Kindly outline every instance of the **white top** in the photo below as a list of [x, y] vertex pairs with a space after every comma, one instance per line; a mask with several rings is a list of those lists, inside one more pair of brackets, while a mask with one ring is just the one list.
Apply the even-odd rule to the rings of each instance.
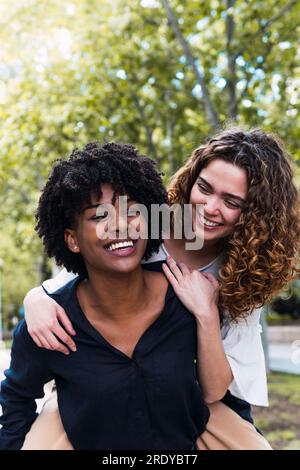
[[[246, 319], [242, 319], [235, 323], [229, 321], [228, 316], [223, 322], [221, 329], [221, 334], [224, 350], [232, 371], [233, 376], [233, 380], [229, 387], [231, 394], [253, 405], [260, 406], [268, 406], [268, 398], [267, 383], [265, 361], [261, 338], [261, 332], [260, 317], [262, 308], [253, 311]], [[63, 268], [55, 278], [44, 281], [43, 286], [47, 292], [52, 293], [77, 276]], [[222, 255], [220, 255], [207, 265], [199, 269], [199, 271], [206, 272], [211, 272], [217, 278], [222, 259]], [[158, 252], [153, 255], [145, 264], [157, 261], [164, 261], [168, 253], [163, 243]]]

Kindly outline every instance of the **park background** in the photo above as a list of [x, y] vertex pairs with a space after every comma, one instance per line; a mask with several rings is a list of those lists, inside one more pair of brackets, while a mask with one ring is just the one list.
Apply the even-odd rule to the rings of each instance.
[[[0, 277], [0, 328], [6, 340], [20, 316], [23, 297], [29, 289], [52, 275], [53, 265], [43, 254], [41, 243], [34, 231], [34, 215], [39, 195], [55, 158], [68, 155], [74, 146], [81, 146], [91, 140], [124, 142], [136, 145], [140, 151], [157, 160], [165, 174], [165, 182], [182, 165], [192, 150], [225, 125], [261, 126], [264, 130], [276, 132], [286, 143], [294, 166], [296, 184], [300, 189], [300, 43], [300, 2], [277, 0], [210, 0], [196, 1], [160, 0], [0, 0]], [[276, 449], [300, 449], [300, 360], [291, 360], [292, 346], [300, 347], [300, 327], [297, 320], [288, 315], [280, 316], [268, 308], [267, 324], [277, 324], [271, 336], [279, 349], [284, 346], [285, 367], [269, 374], [270, 409], [254, 409], [256, 422]], [[295, 299], [300, 295], [299, 281], [290, 286]], [[300, 303], [292, 316], [300, 315]]]

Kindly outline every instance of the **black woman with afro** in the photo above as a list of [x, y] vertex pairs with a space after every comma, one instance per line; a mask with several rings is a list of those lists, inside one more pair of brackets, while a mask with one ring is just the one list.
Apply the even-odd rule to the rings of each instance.
[[[150, 205], [167, 203], [167, 195], [161, 180], [161, 176], [152, 160], [141, 156], [131, 145], [91, 143], [81, 150], [75, 150], [68, 159], [56, 162], [40, 198], [37, 214], [37, 231], [43, 242], [47, 255], [54, 258], [57, 263], [80, 275], [50, 296], [67, 311], [76, 329], [76, 353], [65, 355], [38, 347], [29, 335], [25, 322], [21, 321], [15, 330], [12, 350], [11, 363], [1, 387], [1, 402], [3, 413], [1, 418], [0, 449], [22, 449], [25, 437], [37, 417], [35, 399], [43, 397], [43, 386], [51, 380], [55, 381], [60, 417], [71, 447], [81, 450], [121, 449], [132, 450], [186, 450], [195, 448], [196, 438], [203, 433], [209, 416], [195, 372], [197, 338], [195, 319], [179, 301], [163, 273], [144, 269], [141, 264], [142, 258], [148, 259], [158, 248], [161, 240], [131, 239], [123, 236], [123, 224], [135, 217], [141, 217], [140, 224], [145, 223], [140, 215], [119, 214], [119, 195], [126, 197], [129, 209], [132, 204], [142, 204], [150, 210]], [[103, 204], [112, 204], [118, 215], [116, 226], [117, 239], [98, 238], [96, 226], [105, 222], [105, 214], [99, 217], [97, 210]]]

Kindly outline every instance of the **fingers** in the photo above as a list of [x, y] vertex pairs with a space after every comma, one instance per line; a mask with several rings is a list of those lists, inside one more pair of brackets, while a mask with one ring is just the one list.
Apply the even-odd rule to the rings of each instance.
[[209, 272], [205, 272], [207, 273], [202, 273], [204, 277], [206, 277], [215, 287], [219, 287], [219, 282], [213, 274]]
[[191, 272], [187, 266], [183, 263], [179, 263], [180, 268], [183, 275], [183, 276], [191, 274]]
[[182, 278], [182, 273], [180, 269], [174, 260], [174, 259], [169, 256], [167, 256], [167, 261], [169, 270], [170, 270], [177, 281], [180, 281]]
[[[76, 345], [72, 338], [64, 329], [59, 323], [58, 319], [61, 319], [61, 315], [67, 317], [63, 309], [57, 312], [57, 317], [52, 320], [44, 325], [35, 328], [35, 330], [28, 328], [28, 332], [31, 336], [33, 340], [38, 347], [60, 352], [67, 355], [70, 353], [70, 350], [74, 352], [77, 350]], [[69, 320], [68, 319], [69, 325], [73, 329]]]
[[211, 281], [209, 274], [210, 273], [204, 272], [199, 273], [206, 279], [210, 281]]
[[38, 340], [40, 341], [41, 345], [41, 347], [46, 349], [50, 350], [54, 349], [52, 347], [45, 336], [41, 333], [38, 336]]
[[[72, 335], [76, 335], [76, 333], [72, 325], [72, 324], [67, 315], [65, 312], [65, 310], [61, 308], [62, 309], [58, 309], [57, 314], [58, 318], [68, 333]], [[73, 341], [74, 345], [76, 344]]]
[[31, 336], [36, 345], [40, 348], [44, 347], [42, 345], [42, 344], [38, 338], [35, 334], [31, 334]]
[[42, 344], [42, 347], [62, 353], [69, 356], [70, 352], [66, 346], [58, 341], [54, 334], [51, 332], [48, 333], [42, 334], [39, 337], [39, 338]]
[[163, 263], [162, 266], [162, 268], [168, 280], [175, 290], [177, 288], [179, 284], [176, 278], [173, 274], [172, 272], [166, 263]]
[[58, 324], [53, 328], [53, 332], [57, 338], [61, 341], [66, 345], [74, 352], [76, 351], [76, 346], [74, 341], [73, 340], [59, 324]]

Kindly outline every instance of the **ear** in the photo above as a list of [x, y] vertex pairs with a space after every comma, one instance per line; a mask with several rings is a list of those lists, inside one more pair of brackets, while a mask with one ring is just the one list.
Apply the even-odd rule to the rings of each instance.
[[76, 236], [74, 230], [70, 229], [65, 229], [64, 234], [64, 238], [67, 245], [70, 251], [71, 251], [74, 253], [79, 253], [80, 251], [80, 249], [78, 245]]

